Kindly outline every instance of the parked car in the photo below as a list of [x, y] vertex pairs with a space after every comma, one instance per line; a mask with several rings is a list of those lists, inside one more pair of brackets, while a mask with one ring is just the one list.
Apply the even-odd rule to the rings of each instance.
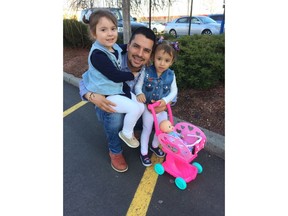
[[[220, 33], [220, 29], [221, 25], [214, 20], [209, 17], [205, 16], [192, 16], [191, 22], [190, 33], [191, 35], [196, 34], [198, 34], [215, 35]], [[189, 16], [185, 16], [183, 17], [177, 18], [166, 24], [165, 28], [164, 33], [167, 33], [176, 37], [184, 35], [188, 35], [190, 17]]]
[[[161, 23], [155, 21], [151, 21], [151, 28], [154, 32], [155, 34], [159, 33], [163, 33], [165, 28], [165, 27], [166, 26]], [[148, 29], [149, 27], [149, 22], [143, 22], [143, 24], [145, 24]]]
[[206, 15], [209, 17], [216, 21], [216, 22], [221, 24], [223, 20], [224, 16], [223, 14], [209, 14], [211, 15]]
[[206, 15], [211, 18], [221, 25], [222, 25], [222, 21], [224, 21], [223, 26], [223, 32], [225, 32], [225, 18], [223, 14], [209, 14], [211, 15]]
[[[92, 12], [96, 11], [100, 9], [108, 10], [112, 12], [115, 16], [117, 18], [118, 26], [118, 33], [121, 38], [123, 34], [123, 16], [122, 9], [120, 8], [88, 8], [90, 9], [85, 9], [81, 11], [81, 14], [79, 18], [79, 21], [83, 22], [82, 20], [83, 16], [84, 16]], [[145, 26], [145, 25], [141, 23], [136, 21], [136, 18], [132, 18], [130, 15], [130, 20], [131, 30], [132, 32], [138, 28], [141, 27]]]

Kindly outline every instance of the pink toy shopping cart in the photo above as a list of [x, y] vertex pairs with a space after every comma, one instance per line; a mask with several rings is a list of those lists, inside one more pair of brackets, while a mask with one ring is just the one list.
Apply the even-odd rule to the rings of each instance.
[[[175, 132], [181, 135], [181, 138], [162, 132], [159, 128], [159, 126], [155, 111], [155, 107], [159, 106], [160, 102], [156, 102], [148, 105], [148, 109], [151, 110], [154, 119], [155, 131], [158, 140], [162, 147], [162, 149], [166, 154], [165, 161], [161, 164], [159, 163], [155, 164], [154, 169], [157, 174], [162, 175], [165, 171], [176, 178], [175, 181], [176, 186], [183, 191], [187, 187], [187, 183], [195, 179], [198, 173], [201, 173], [203, 170], [202, 166], [196, 162], [190, 163], [197, 157], [197, 153], [203, 148], [206, 141], [206, 136], [199, 128], [192, 124], [184, 122], [177, 123], [174, 127], [174, 132]], [[168, 114], [170, 122], [174, 125], [173, 117], [171, 108], [169, 103], [167, 104]]]

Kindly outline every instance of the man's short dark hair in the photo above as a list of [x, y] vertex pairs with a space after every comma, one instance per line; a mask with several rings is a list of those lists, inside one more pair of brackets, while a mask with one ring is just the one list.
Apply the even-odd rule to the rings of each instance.
[[153, 41], [153, 51], [154, 51], [156, 44], [156, 36], [154, 32], [149, 28], [145, 27], [140, 27], [138, 28], [133, 32], [131, 37], [130, 38], [129, 43], [131, 43], [131, 42], [135, 37], [135, 35], [140, 34], [144, 35], [147, 38]]

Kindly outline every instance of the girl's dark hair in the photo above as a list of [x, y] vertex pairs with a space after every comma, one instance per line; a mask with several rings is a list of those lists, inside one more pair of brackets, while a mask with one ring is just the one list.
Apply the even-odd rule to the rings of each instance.
[[[90, 35], [91, 35], [91, 39], [93, 39], [93, 35], [94, 35], [96, 31], [96, 27], [100, 19], [100, 18], [105, 17], [113, 22], [113, 23], [117, 28], [118, 26], [117, 20], [114, 14], [108, 10], [103, 9], [92, 12], [89, 17], [89, 21], [85, 15], [83, 16], [82, 20], [84, 23], [89, 25]], [[86, 12], [89, 13], [89, 12], [90, 11]]]
[[169, 41], [163, 40], [161, 43], [157, 44], [155, 49], [155, 53], [159, 50], [164, 50], [164, 53], [167, 53], [173, 57], [173, 61], [175, 60], [177, 56], [177, 52], [173, 46], [171, 45]]

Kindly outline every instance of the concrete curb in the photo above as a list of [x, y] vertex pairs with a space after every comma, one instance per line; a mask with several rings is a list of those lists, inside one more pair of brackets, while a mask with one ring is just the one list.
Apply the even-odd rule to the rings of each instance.
[[[204, 149], [211, 153], [212, 154], [217, 156], [223, 159], [225, 159], [225, 137], [221, 135], [208, 130], [204, 128], [199, 127], [205, 134], [207, 138], [207, 142], [205, 145]], [[81, 79], [74, 76], [68, 73], [64, 72], [64, 81], [65, 81], [79, 88], [79, 82]], [[182, 120], [176, 117], [174, 117], [174, 123], [182, 122], [185, 120]]]

